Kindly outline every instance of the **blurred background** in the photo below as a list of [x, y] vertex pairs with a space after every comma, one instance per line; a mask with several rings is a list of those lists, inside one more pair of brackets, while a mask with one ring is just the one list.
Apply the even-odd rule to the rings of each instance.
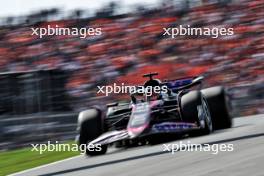
[[[104, 0], [101, 4], [91, 1], [86, 1], [85, 5], [79, 3], [79, 7], [75, 6], [79, 1], [72, 1], [73, 5], [69, 9], [50, 4], [50, 7], [40, 10], [33, 6], [27, 10], [22, 3], [16, 4], [16, 8], [23, 12], [8, 16], [9, 12], [1, 11], [0, 28], [0, 151], [30, 145], [28, 143], [49, 140], [65, 140], [74, 139], [78, 112], [93, 105], [102, 106], [117, 99], [123, 99], [126, 97], [114, 95], [107, 97], [96, 94], [98, 90], [97, 86], [103, 86], [114, 83], [141, 84], [144, 80], [140, 75], [150, 72], [159, 72], [159, 79], [174, 79], [188, 76], [205, 75], [204, 87], [222, 85], [226, 87], [231, 100], [232, 114], [236, 116], [244, 116], [254, 114], [264, 113], [264, 0], [186, 0], [146, 1], [146, 3], [123, 1], [116, 1], [112, 2]], [[179, 36], [173, 39], [163, 36], [163, 28], [176, 27], [180, 25], [189, 25], [193, 27], [234, 27], [234, 36], [221, 36], [216, 39], [210, 37], [186, 36]], [[63, 27], [85, 27], [102, 28], [102, 36], [92, 36], [82, 39], [77, 36], [46, 36], [41, 39], [31, 35], [31, 28], [44, 27], [48, 25]]]

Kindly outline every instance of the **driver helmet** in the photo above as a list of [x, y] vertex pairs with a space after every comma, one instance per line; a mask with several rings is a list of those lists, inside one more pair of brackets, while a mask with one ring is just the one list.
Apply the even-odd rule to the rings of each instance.
[[155, 87], [159, 87], [161, 86], [161, 81], [157, 79], [151, 79], [149, 80], [144, 83], [145, 93], [145, 100], [148, 101], [152, 101], [160, 99], [160, 95], [161, 95], [159, 91], [158, 93], [158, 89], [160, 92], [160, 88], [159, 89]]

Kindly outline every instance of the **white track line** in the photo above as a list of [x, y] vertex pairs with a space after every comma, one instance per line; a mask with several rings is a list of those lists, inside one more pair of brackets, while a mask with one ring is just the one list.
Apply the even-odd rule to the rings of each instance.
[[19, 174], [23, 174], [27, 172], [42, 168], [52, 165], [67, 161], [78, 158], [79, 157], [83, 157], [83, 155], [80, 155], [76, 156], [69, 158], [57, 161], [47, 164], [46, 164], [39, 166], [29, 169], [18, 172], [8, 175], [9, 176], [15, 176]]
[[[27, 172], [42, 168], [52, 165], [63, 162], [71, 160], [79, 157], [83, 157], [83, 155], [79, 155], [77, 156], [76, 156], [62, 160], [57, 161], [47, 164], [39, 166], [33, 168], [18, 172], [8, 175], [9, 176], [15, 176], [19, 174], [23, 174]], [[264, 116], [263, 116], [264, 114], [257, 114], [258, 115], [253, 115], [241, 117], [235, 118], [233, 119], [237, 119], [239, 118], [244, 119], [259, 118], [264, 118]]]

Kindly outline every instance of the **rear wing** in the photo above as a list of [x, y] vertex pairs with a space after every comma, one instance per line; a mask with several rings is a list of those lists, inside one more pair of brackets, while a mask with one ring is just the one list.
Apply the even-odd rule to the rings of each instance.
[[167, 81], [163, 83], [165, 85], [174, 92], [174, 91], [185, 90], [183, 89], [188, 89], [199, 84], [201, 84], [201, 83], [204, 78], [203, 76], [199, 76], [197, 77], [190, 77], [182, 78], [174, 80]]

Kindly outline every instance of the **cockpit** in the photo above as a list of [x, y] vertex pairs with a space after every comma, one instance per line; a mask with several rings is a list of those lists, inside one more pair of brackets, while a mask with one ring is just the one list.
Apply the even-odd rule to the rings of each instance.
[[149, 77], [149, 80], [146, 81], [143, 86], [144, 90], [144, 91], [140, 93], [136, 93], [132, 95], [131, 96], [132, 102], [137, 103], [135, 102], [142, 101], [140, 102], [149, 101], [153, 101], [158, 100], [162, 98], [161, 91], [162, 90], [161, 87], [162, 84], [160, 80], [158, 79], [153, 79], [154, 74], [155, 75], [159, 75], [156, 73], [151, 73], [143, 75], [143, 77]]

